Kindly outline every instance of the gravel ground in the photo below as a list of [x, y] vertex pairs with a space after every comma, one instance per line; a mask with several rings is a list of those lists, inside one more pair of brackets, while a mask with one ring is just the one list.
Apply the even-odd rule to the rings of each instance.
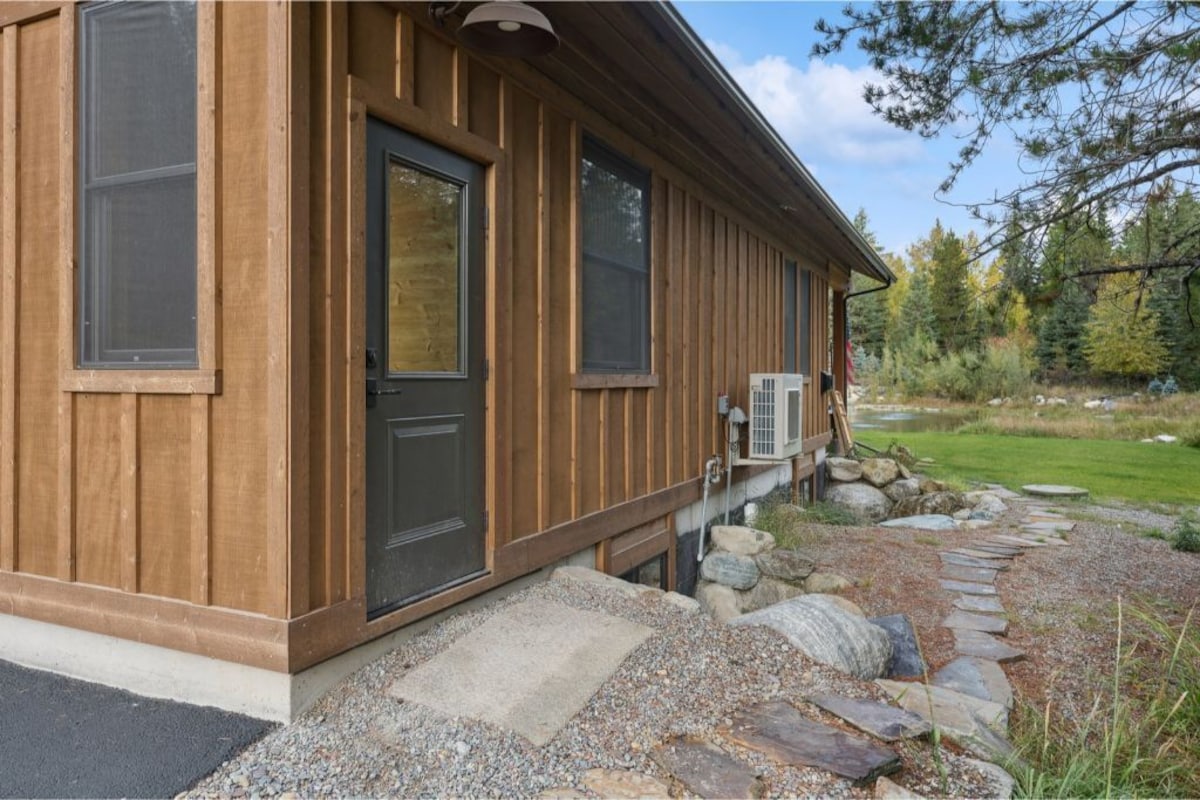
[[[832, 691], [855, 697], [885, 697], [876, 688], [806, 659], [770, 629], [725, 627], [661, 601], [655, 592], [629, 599], [609, 589], [573, 582], [551, 581], [525, 589], [487, 608], [454, 617], [351, 676], [298, 721], [271, 733], [193, 788], [189, 796], [273, 796], [290, 792], [300, 796], [531, 797], [551, 788], [572, 787], [587, 794], [580, 779], [592, 767], [632, 770], [668, 779], [647, 753], [655, 745], [677, 734], [711, 738], [761, 774], [770, 796], [870, 797], [872, 793], [817, 769], [779, 767], [757, 753], [731, 745], [715, 732], [738, 710], [766, 700], [785, 698], [813, 718], [832, 724], [836, 719], [802, 702], [808, 693]], [[617, 615], [654, 628], [656, 632], [632, 654], [575, 718], [547, 745], [539, 749], [518, 736], [482, 722], [442, 716], [420, 706], [390, 698], [385, 691], [402, 673], [436, 654], [506, 605], [534, 597]], [[987, 784], [965, 758], [947, 753], [948, 779], [943, 785], [933, 768], [928, 742], [909, 742], [898, 747], [907, 768], [897, 780], [923, 794], [980, 795]]]
[[[729, 744], [718, 732], [735, 711], [772, 698], [790, 700], [809, 717], [832, 725], [841, 723], [802, 700], [809, 693], [831, 691], [854, 697], [884, 697], [877, 688], [810, 661], [770, 630], [720, 626], [661, 601], [656, 593], [630, 598], [606, 588], [573, 582], [552, 581], [530, 587], [486, 608], [453, 617], [351, 676], [295, 723], [272, 732], [194, 787], [189, 796], [279, 796], [528, 797], [567, 786], [590, 796], [580, 781], [591, 768], [630, 770], [668, 779], [647, 751], [675, 735], [706, 736], [761, 774], [769, 796], [869, 797], [871, 791], [816, 769], [779, 767], [757, 753]], [[1062, 510], [1081, 519], [1066, 548], [1041, 548], [1021, 556], [996, 582], [1013, 625], [1008, 639], [1030, 657], [1006, 668], [1019, 698], [1036, 706], [1054, 698], [1056, 705], [1084, 708], [1111, 658], [1115, 629], [1112, 623], [1115, 597], [1150, 598], [1167, 614], [1184, 614], [1200, 592], [1200, 555], [1175, 553], [1166, 542], [1130, 535], [1131, 527], [1170, 529], [1171, 517], [1072, 503]], [[549, 744], [539, 749], [518, 736], [485, 723], [449, 717], [389, 697], [386, 690], [401, 674], [435, 655], [506, 605], [535, 597], [620, 616], [656, 630]], [[907, 613], [914, 622], [931, 669], [953, 659], [953, 639], [940, 622], [951, 612], [953, 596], [938, 587], [938, 552], [999, 532], [1014, 532], [1026, 506], [1016, 503], [996, 528], [980, 531], [923, 532], [900, 529], [813, 527], [811, 553], [823, 566], [858, 581], [847, 595], [869, 614]], [[983, 796], [988, 785], [965, 757], [944, 746], [945, 779], [939, 777], [928, 741], [898, 744], [905, 770], [893, 778], [910, 790], [926, 796]]]

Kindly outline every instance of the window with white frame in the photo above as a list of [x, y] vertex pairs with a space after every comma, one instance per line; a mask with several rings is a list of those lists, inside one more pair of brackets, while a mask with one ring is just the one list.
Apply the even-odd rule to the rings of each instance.
[[589, 138], [585, 139], [581, 166], [582, 306], [581, 350], [583, 371], [602, 373], [648, 373], [650, 368], [649, 346], [650, 306], [650, 226], [649, 221], [650, 173]]
[[197, 27], [195, 2], [119, 2], [90, 4], [79, 11], [79, 296], [79, 366], [87, 368], [184, 368], [197, 366], [197, 193]]

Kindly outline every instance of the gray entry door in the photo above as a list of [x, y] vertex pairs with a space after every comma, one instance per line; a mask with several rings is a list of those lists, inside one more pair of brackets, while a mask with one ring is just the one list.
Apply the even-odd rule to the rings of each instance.
[[374, 617], [483, 573], [486, 565], [484, 511], [484, 377], [483, 302], [484, 168], [370, 117], [367, 124], [366, 437], [367, 612]]

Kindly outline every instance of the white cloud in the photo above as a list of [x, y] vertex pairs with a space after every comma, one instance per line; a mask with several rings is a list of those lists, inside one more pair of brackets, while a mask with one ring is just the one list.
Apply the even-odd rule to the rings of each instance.
[[895, 166], [921, 160], [924, 154], [921, 137], [893, 127], [876, 116], [862, 98], [863, 85], [879, 79], [879, 74], [868, 67], [850, 68], [817, 60], [810, 61], [806, 69], [796, 66], [781, 56], [767, 55], [748, 65], [736, 50], [722, 43], [709, 41], [709, 47], [768, 120], [806, 164], [818, 159], [849, 163]]

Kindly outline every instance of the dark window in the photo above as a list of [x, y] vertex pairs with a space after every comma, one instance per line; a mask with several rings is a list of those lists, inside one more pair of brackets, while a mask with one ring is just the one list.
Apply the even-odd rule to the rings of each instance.
[[79, 365], [91, 367], [196, 367], [196, 86], [196, 10], [194, 2], [95, 4], [80, 11], [80, 336]]
[[799, 312], [800, 316], [799, 327], [799, 372], [804, 375], [811, 376], [811, 273], [805, 270], [801, 270], [799, 275], [800, 285]]
[[582, 368], [590, 372], [649, 372], [649, 173], [590, 140], [585, 140], [581, 172], [582, 259]]
[[797, 353], [797, 266], [794, 261], [786, 260], [784, 267], [784, 329], [783, 333], [784, 345], [784, 359], [783, 368], [785, 372], [794, 373], [798, 372]]

